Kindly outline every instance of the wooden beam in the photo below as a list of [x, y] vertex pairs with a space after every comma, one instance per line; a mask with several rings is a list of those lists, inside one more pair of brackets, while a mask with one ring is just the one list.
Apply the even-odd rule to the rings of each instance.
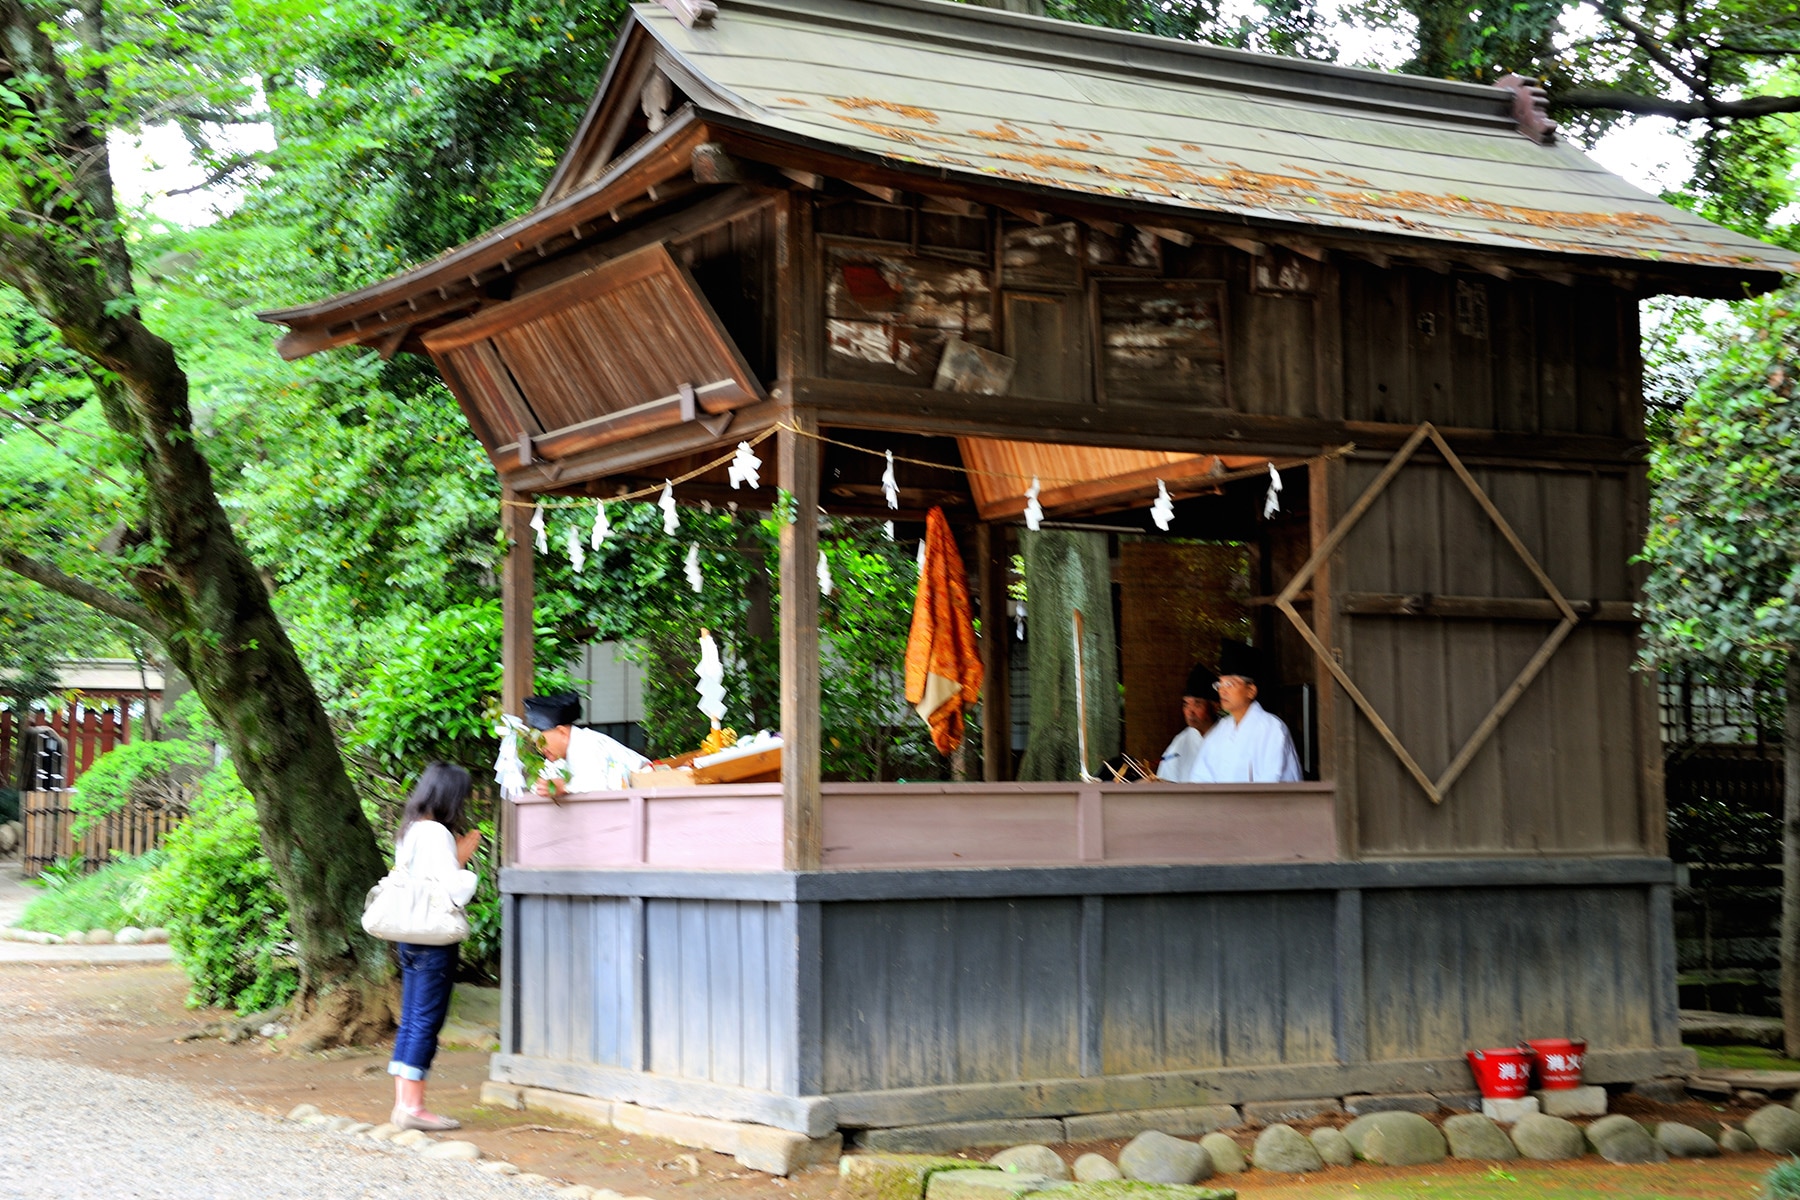
[[825, 179], [823, 175], [813, 172], [787, 167], [779, 168], [781, 174], [800, 186], [809, 190], [818, 191], [824, 187]]
[[[524, 699], [532, 693], [534, 678], [534, 532], [530, 525], [532, 510], [524, 505], [524, 496], [503, 487], [501, 529], [507, 543], [502, 569], [502, 711], [522, 717]], [[507, 865], [515, 861], [512, 804], [502, 802], [500, 818], [500, 860]]]
[[982, 210], [982, 206], [972, 201], [961, 198], [926, 194], [921, 197], [920, 207], [923, 211], [968, 217], [978, 215]]
[[[557, 460], [560, 472], [552, 479], [546, 463], [538, 462], [527, 468], [515, 468], [504, 475], [504, 484], [524, 494], [544, 491], [644, 468], [654, 463], [709, 450], [721, 451], [720, 442], [697, 421], [668, 427]], [[777, 401], [769, 400], [737, 410], [731, 431], [733, 439], [752, 437], [772, 424], [783, 409]]]
[[851, 179], [846, 182], [870, 195], [887, 203], [898, 203], [901, 195], [898, 189]]
[[817, 423], [809, 413], [796, 411], [787, 419], [799, 432], [783, 429], [777, 434], [780, 477], [793, 500], [792, 520], [781, 527], [779, 538], [780, 587], [780, 666], [783, 754], [784, 868], [791, 871], [819, 870], [822, 859], [822, 805], [821, 796], [819, 596], [817, 577], [818, 535], [817, 523], [822, 442], [816, 439]]
[[[1343, 593], [1341, 611], [1347, 615], [1507, 621], [1560, 621], [1564, 616], [1554, 601], [1543, 597], [1494, 597], [1366, 592]], [[1638, 623], [1634, 602], [1628, 600], [1596, 601], [1570, 600], [1569, 607], [1584, 620], [1612, 623]]]
[[[1354, 442], [1360, 450], [1392, 450], [1404, 444], [1413, 430], [1412, 425], [1274, 416], [1247, 413], [1187, 410], [1174, 422], [1166, 410], [1149, 406], [1100, 407], [1032, 397], [977, 395], [812, 377], [793, 381], [795, 407], [814, 410], [822, 426], [910, 432], [930, 436], [970, 436], [1178, 452], [1310, 457], [1322, 446]], [[1448, 429], [1439, 431], [1466, 461], [1485, 459], [1504, 466], [1506, 460], [1558, 461], [1615, 467], [1643, 461], [1645, 451], [1642, 441], [1583, 434], [1511, 434], [1485, 430]]]

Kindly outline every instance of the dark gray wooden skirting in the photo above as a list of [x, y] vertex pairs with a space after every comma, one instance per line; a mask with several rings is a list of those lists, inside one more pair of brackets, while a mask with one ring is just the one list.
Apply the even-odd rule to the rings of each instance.
[[500, 1032], [500, 1050], [506, 1054], [516, 1053], [518, 1048], [518, 1003], [519, 981], [517, 955], [518, 949], [518, 898], [504, 893], [501, 897]]
[[832, 1100], [821, 1096], [792, 1096], [695, 1080], [672, 1078], [609, 1067], [518, 1055], [495, 1054], [490, 1061], [490, 1077], [498, 1081], [589, 1095], [612, 1100], [730, 1120], [752, 1122], [802, 1132], [814, 1137], [824, 1136], [835, 1128]]
[[1080, 998], [1080, 1074], [1086, 1078], [1104, 1074], [1103, 1044], [1104, 1003], [1102, 993], [1104, 978], [1104, 898], [1100, 896], [1082, 897], [1079, 992]]
[[513, 894], [782, 901], [850, 901], [997, 896], [1107, 895], [1208, 892], [1480, 887], [1648, 885], [1673, 883], [1673, 864], [1664, 858], [1519, 858], [1454, 860], [1402, 860], [1378, 862], [1196, 866], [1120, 866], [770, 872], [504, 869], [500, 890]]
[[1677, 961], [1672, 907], [1673, 887], [1668, 884], [1657, 884], [1648, 889], [1648, 921], [1651, 934], [1649, 973], [1654, 987], [1651, 997], [1651, 1020], [1655, 1046], [1679, 1046], [1680, 1042], [1678, 993], [1676, 985]]
[[1345, 1063], [1365, 1062], [1368, 1054], [1366, 987], [1364, 973], [1364, 932], [1363, 893], [1352, 888], [1337, 892], [1335, 918], [1335, 972], [1334, 1037], [1338, 1060]]
[[495, 1078], [791, 1128], [817, 1125], [826, 1099], [842, 1125], [897, 1125], [1383, 1091], [1467, 1089], [1463, 1050], [1539, 1036], [1586, 1037], [1595, 1080], [1637, 1079], [1690, 1066], [1676, 1027], [1669, 862], [1664, 859], [1364, 863], [1234, 868], [1070, 868], [909, 873], [507, 872], [502, 1051]]

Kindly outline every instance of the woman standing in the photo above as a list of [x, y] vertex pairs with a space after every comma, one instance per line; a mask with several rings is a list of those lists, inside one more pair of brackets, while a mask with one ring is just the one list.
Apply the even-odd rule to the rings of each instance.
[[[425, 1106], [425, 1081], [437, 1049], [439, 1032], [447, 1015], [458, 957], [458, 944], [420, 945], [402, 942], [396, 945], [402, 977], [402, 1009], [389, 1073], [395, 1077], [395, 1105], [390, 1122], [404, 1130], [439, 1131], [459, 1128], [459, 1121], [429, 1112]], [[480, 841], [479, 830], [466, 828], [465, 809], [471, 786], [469, 771], [453, 764], [435, 761], [425, 768], [405, 807], [394, 866], [417, 879], [444, 883], [454, 904], [467, 904], [476, 889], [476, 875], [466, 868]]]

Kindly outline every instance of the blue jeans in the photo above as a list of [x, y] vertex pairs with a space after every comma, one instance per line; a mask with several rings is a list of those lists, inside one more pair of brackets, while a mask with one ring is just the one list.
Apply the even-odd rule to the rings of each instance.
[[426, 1078], [437, 1049], [438, 1037], [449, 1007], [458, 955], [458, 945], [432, 946], [397, 943], [397, 950], [402, 976], [402, 1000], [400, 1020], [388, 1073], [420, 1082]]

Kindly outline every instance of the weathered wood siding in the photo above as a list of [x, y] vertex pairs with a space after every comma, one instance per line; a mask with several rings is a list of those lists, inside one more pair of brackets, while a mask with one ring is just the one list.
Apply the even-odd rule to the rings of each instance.
[[[1639, 757], [1657, 748], [1643, 745], [1634, 713], [1634, 627], [1624, 622], [1593, 622], [1577, 627], [1439, 806], [1430, 804], [1367, 720], [1345, 704], [1352, 749], [1344, 766], [1355, 808], [1358, 854], [1516, 853], [1628, 853], [1648, 849]], [[1548, 635], [1553, 621], [1356, 616], [1339, 620], [1345, 667], [1427, 773], [1440, 773]], [[1348, 539], [1334, 584], [1347, 592], [1541, 599], [1545, 593], [1449, 469], [1423, 453], [1404, 468]], [[1629, 601], [1634, 595], [1629, 563], [1640, 530], [1631, 515], [1629, 478], [1623, 473], [1476, 468], [1471, 472], [1560, 590], [1571, 600]], [[1346, 504], [1360, 494], [1384, 464], [1374, 457], [1350, 463], [1346, 472]]]
[[630, 1069], [763, 1091], [791, 1091], [794, 1085], [794, 986], [792, 925], [780, 904], [726, 900], [527, 895], [517, 898], [516, 1053], [526, 1057]]
[[1636, 298], [1617, 288], [1444, 274], [1418, 269], [1384, 269], [1349, 262], [1340, 271], [1345, 419], [1410, 425], [1427, 420], [1449, 427], [1516, 432], [1630, 436], [1639, 399]]

